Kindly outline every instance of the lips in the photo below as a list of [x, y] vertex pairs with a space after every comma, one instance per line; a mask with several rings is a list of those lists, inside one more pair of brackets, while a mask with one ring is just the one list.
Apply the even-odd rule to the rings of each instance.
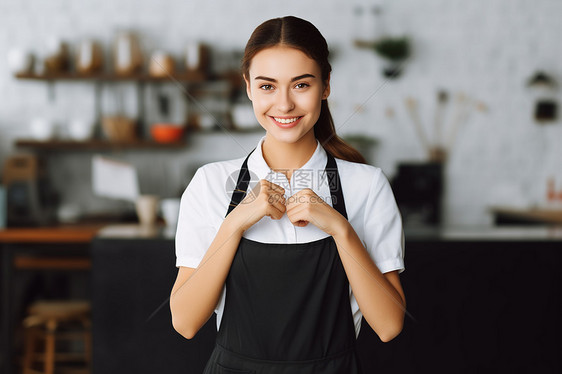
[[282, 128], [290, 128], [295, 126], [299, 123], [302, 116], [300, 117], [276, 117], [270, 116], [270, 117], [276, 125]]

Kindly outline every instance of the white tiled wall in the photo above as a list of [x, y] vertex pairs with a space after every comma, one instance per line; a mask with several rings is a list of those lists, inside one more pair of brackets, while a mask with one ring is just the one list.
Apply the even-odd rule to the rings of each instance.
[[[326, 37], [333, 51], [332, 93], [330, 103], [340, 134], [362, 133], [378, 137], [381, 141], [376, 153], [376, 163], [391, 177], [398, 161], [423, 160], [425, 156], [404, 106], [404, 99], [409, 96], [418, 99], [422, 121], [428, 133], [432, 133], [437, 89], [446, 89], [451, 95], [444, 122], [445, 130], [450, 129], [456, 112], [454, 97], [460, 93], [485, 104], [489, 109], [487, 113], [473, 111], [459, 132], [446, 167], [446, 222], [452, 224], [485, 224], [490, 222], [487, 205], [514, 201], [520, 204], [543, 202], [548, 175], [556, 176], [558, 185], [562, 190], [562, 120], [548, 125], [537, 125], [532, 118], [534, 94], [526, 88], [525, 82], [538, 69], [544, 69], [562, 84], [562, 22], [562, 2], [555, 0], [476, 0], [472, 1], [446, 0], [347, 1], [341, 0], [309, 1], [295, 0], [275, 1], [103, 0], [0, 0], [0, 161], [10, 152], [13, 138], [26, 137], [28, 123], [34, 116], [52, 116], [62, 123], [76, 116], [93, 116], [93, 87], [84, 83], [56, 83], [54, 103], [49, 101], [46, 84], [39, 82], [18, 81], [9, 74], [5, 55], [13, 47], [26, 48], [40, 55], [48, 36], [56, 35], [75, 45], [84, 38], [97, 38], [108, 48], [116, 30], [133, 28], [140, 32], [145, 52], [163, 48], [178, 57], [189, 39], [206, 41], [217, 50], [241, 50], [253, 28], [262, 21], [272, 17], [293, 14], [311, 20]], [[145, 180], [143, 189], [166, 195], [183, 189], [192, 167], [211, 160], [239, 157], [251, 148], [260, 134], [238, 135], [242, 148], [227, 135], [205, 136], [184, 151], [147, 156], [139, 152], [121, 153], [113, 156], [131, 160], [146, 174], [155, 167], [165, 171], [167, 183], [155, 184]], [[381, 5], [383, 30], [395, 34], [406, 33], [413, 38], [414, 52], [401, 79], [386, 82], [380, 75], [381, 62], [372, 52], [355, 48], [352, 39], [363, 30], [356, 12], [357, 7], [369, 9], [375, 4]], [[65, 178], [53, 178], [69, 203], [79, 202], [85, 210], [102, 210], [113, 206], [113, 202], [94, 197], [89, 188], [89, 154], [61, 154], [51, 158], [55, 176]], [[128, 111], [135, 112], [134, 95], [125, 88]], [[393, 120], [384, 114], [391, 107], [396, 114]], [[111, 110], [111, 99], [106, 97], [104, 110]], [[553, 95], [562, 102], [562, 95], [559, 90]]]

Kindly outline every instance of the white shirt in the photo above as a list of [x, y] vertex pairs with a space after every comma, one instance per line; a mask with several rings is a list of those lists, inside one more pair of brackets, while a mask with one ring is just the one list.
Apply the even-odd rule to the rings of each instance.
[[[404, 239], [401, 217], [388, 181], [380, 169], [370, 165], [351, 162], [336, 158], [337, 166], [347, 214], [349, 221], [382, 274], [394, 270], [404, 271]], [[246, 156], [238, 159], [209, 163], [198, 169], [182, 196], [176, 236], [176, 266], [196, 268], [199, 264], [217, 233], [225, 217], [241, 166]], [[284, 187], [286, 199], [303, 189], [310, 188], [327, 203], [332, 206], [330, 189], [326, 179], [321, 177], [326, 166], [327, 158], [326, 152], [319, 142], [313, 155], [300, 169], [294, 171], [289, 182], [284, 174], [270, 169], [263, 157], [262, 146], [265, 136], [260, 139], [256, 148], [247, 161], [251, 175], [250, 188], [260, 179], [266, 179]], [[330, 235], [310, 223], [304, 227], [298, 227], [292, 224], [285, 213], [279, 221], [266, 216], [243, 233], [243, 238], [266, 243], [306, 243], [324, 238]], [[359, 333], [362, 314], [350, 287], [350, 301], [355, 325], [356, 337]], [[217, 317], [217, 328], [219, 328], [224, 309], [226, 290], [224, 286], [222, 294], [215, 310]]]

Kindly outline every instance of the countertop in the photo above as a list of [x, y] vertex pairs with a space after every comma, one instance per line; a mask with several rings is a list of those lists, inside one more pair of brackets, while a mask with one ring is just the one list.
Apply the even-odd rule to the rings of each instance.
[[163, 225], [147, 226], [136, 224], [116, 224], [106, 226], [97, 232], [96, 239], [119, 239], [126, 240], [137, 239], [144, 240], [148, 239], [165, 240], [174, 240], [176, 232], [175, 228]]
[[[405, 227], [405, 234], [406, 241], [420, 241], [467, 242], [496, 241], [500, 242], [511, 241], [521, 242], [528, 241], [533, 242], [542, 241], [553, 242], [562, 241], [562, 227], [550, 226], [511, 226], [507, 227], [481, 226], [461, 226], [457, 227]], [[95, 238], [100, 239], [142, 239], [173, 240], [175, 236], [175, 228], [163, 226], [149, 227], [143, 227], [139, 225], [131, 224], [125, 225], [113, 225], [107, 226], [100, 230]]]
[[[176, 228], [163, 225], [150, 226], [148, 227], [136, 224], [88, 224], [86, 225], [63, 225], [48, 227], [11, 228], [0, 230], [0, 243], [87, 243], [94, 239], [107, 240], [174, 240]], [[439, 241], [444, 242], [488, 242], [499, 241], [503, 242], [510, 241], [523, 242], [527, 241], [534, 242], [553, 242], [562, 241], [562, 226], [460, 226], [456, 227], [405, 227], [405, 237], [407, 242]]]
[[547, 223], [562, 224], [562, 209], [546, 208], [526, 208], [503, 206], [494, 206], [490, 208], [491, 212], [498, 216], [502, 216], [509, 217], [513, 219], [523, 220], [528, 222]]
[[411, 227], [405, 227], [405, 233], [406, 241], [412, 240], [417, 241], [469, 242], [528, 242], [557, 242], [562, 241], [562, 226], [546, 226], [469, 226], [447, 227], [427, 227], [419, 228]]
[[105, 225], [103, 224], [77, 224], [75, 225], [62, 225], [43, 227], [28, 227], [0, 229], [0, 243], [89, 243]]

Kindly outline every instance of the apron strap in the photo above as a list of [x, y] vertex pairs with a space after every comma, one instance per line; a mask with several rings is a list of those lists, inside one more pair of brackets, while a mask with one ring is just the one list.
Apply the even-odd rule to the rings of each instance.
[[254, 148], [248, 155], [244, 161], [241, 168], [235, 188], [233, 191], [231, 200], [225, 217], [242, 201], [246, 194], [250, 180], [250, 174], [247, 165], [248, 160], [250, 156], [256, 148]]
[[[325, 170], [327, 181], [330, 188], [332, 206], [343, 216], [348, 220], [341, 183], [335, 159], [330, 153], [326, 151], [327, 159]], [[234, 191], [225, 217], [242, 201], [246, 194], [250, 180], [250, 175], [247, 164], [249, 158], [255, 149], [255, 147], [247, 156], [242, 165]]]
[[341, 215], [348, 219], [343, 194], [340, 176], [339, 175], [336, 162], [334, 157], [330, 153], [326, 151], [327, 157], [328, 158], [327, 163], [325, 169], [327, 181], [330, 188], [332, 205]]

